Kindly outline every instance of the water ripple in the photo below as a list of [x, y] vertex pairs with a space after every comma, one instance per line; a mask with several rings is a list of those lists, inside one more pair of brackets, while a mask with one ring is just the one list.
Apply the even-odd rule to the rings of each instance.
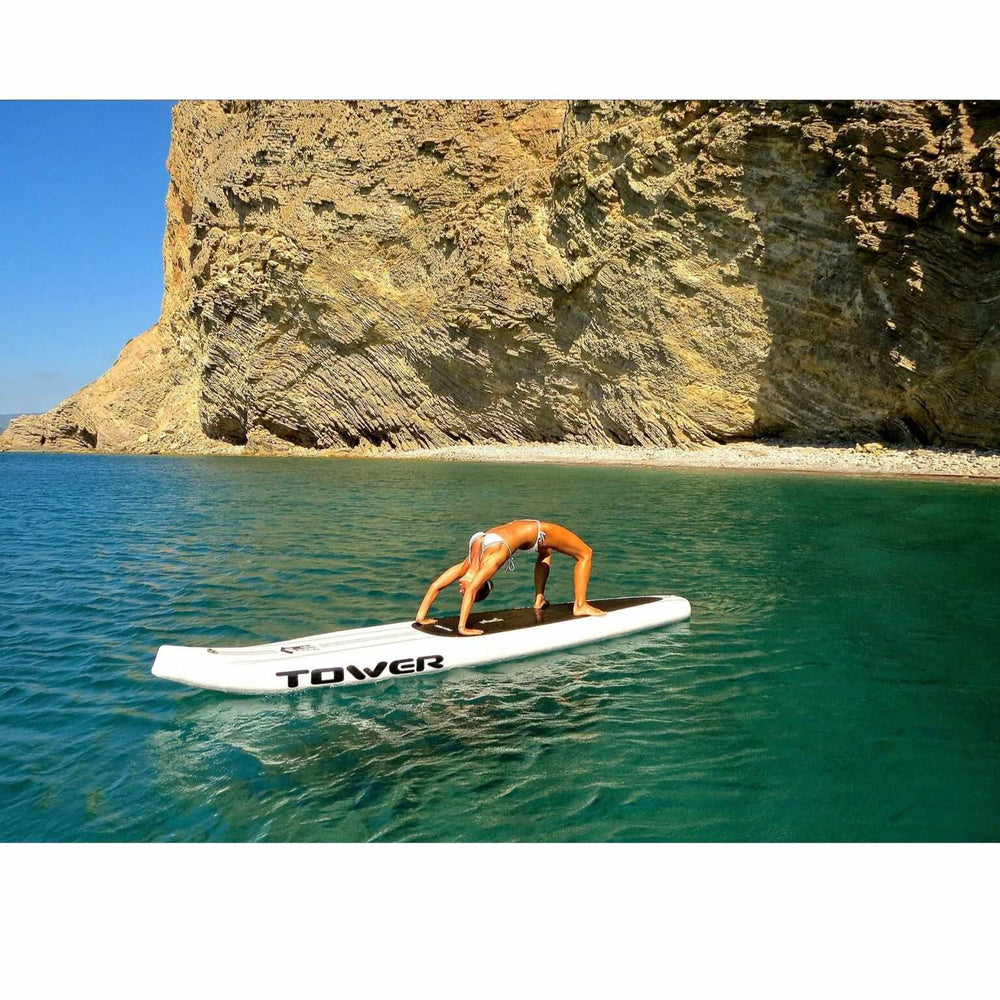
[[[0, 840], [382, 840], [995, 839], [1000, 808], [1000, 748], [995, 737], [1000, 695], [992, 650], [1000, 647], [1000, 537], [996, 487], [646, 470], [404, 463], [0, 455], [0, 495], [7, 517], [0, 545]], [[695, 606], [691, 623], [548, 657], [338, 691], [305, 691], [294, 697], [233, 697], [181, 688], [151, 677], [148, 667], [159, 644], [252, 643], [409, 617], [430, 577], [463, 549], [471, 530], [507, 519], [513, 495], [517, 508], [571, 524], [595, 545], [595, 593], [680, 592]], [[510, 607], [531, 601], [531, 567], [521, 566], [495, 598]], [[556, 561], [551, 587], [556, 600], [570, 597], [569, 567]]]

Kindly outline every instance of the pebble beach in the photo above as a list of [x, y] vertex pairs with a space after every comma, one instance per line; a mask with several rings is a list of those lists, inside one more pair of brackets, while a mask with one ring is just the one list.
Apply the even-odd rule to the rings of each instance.
[[631, 465], [641, 465], [697, 469], [760, 470], [836, 474], [949, 477], [992, 479], [1000, 478], [1000, 451], [900, 447], [886, 446], [874, 442], [851, 445], [796, 445], [774, 442], [752, 441], [731, 443], [700, 449], [594, 446], [574, 443], [499, 445], [462, 445], [447, 448], [405, 452], [376, 452], [379, 456], [415, 460], [427, 459], [460, 461]]
[[[566, 464], [668, 467], [672, 468], [800, 472], [832, 475], [911, 476], [980, 479], [1000, 479], [1000, 450], [940, 448], [885, 445], [877, 442], [859, 442], [855, 444], [795, 444], [773, 440], [751, 440], [704, 447], [668, 448], [616, 445], [594, 445], [570, 442], [466, 445], [410, 450], [364, 444], [352, 449], [334, 448], [320, 449], [295, 446], [265, 433], [255, 433], [247, 445], [233, 445], [199, 436], [161, 436], [154, 442], [145, 437], [132, 445], [99, 451], [104, 454], [193, 455], [326, 458], [370, 458], [388, 460]], [[83, 449], [56, 447], [50, 450], [85, 453]], [[0, 451], [18, 451], [7, 442]]]

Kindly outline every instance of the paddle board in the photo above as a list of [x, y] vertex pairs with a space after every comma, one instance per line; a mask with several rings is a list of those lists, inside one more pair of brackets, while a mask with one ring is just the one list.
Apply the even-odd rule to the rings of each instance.
[[286, 693], [316, 687], [358, 684], [526, 657], [651, 629], [690, 618], [689, 601], [671, 594], [592, 601], [607, 614], [601, 617], [573, 617], [571, 604], [556, 604], [539, 611], [528, 608], [476, 612], [469, 617], [469, 627], [483, 629], [483, 636], [461, 636], [457, 634], [458, 615], [442, 618], [430, 625], [418, 625], [412, 621], [335, 632], [276, 643], [239, 647], [160, 646], [152, 668], [153, 675], [192, 686], [234, 693]]

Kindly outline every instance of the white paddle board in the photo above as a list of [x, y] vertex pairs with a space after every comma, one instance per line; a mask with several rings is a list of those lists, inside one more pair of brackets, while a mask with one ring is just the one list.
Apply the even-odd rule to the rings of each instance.
[[234, 693], [284, 693], [308, 688], [368, 683], [395, 677], [424, 674], [535, 655], [658, 627], [690, 618], [690, 603], [681, 596], [660, 595], [592, 601], [607, 614], [603, 616], [574, 617], [571, 604], [556, 604], [539, 611], [528, 608], [478, 612], [470, 615], [469, 627], [484, 629], [481, 636], [458, 636], [458, 615], [442, 618], [432, 625], [418, 625], [411, 621], [335, 632], [276, 643], [239, 647], [202, 648], [162, 645], [152, 667], [153, 675], [192, 686]]

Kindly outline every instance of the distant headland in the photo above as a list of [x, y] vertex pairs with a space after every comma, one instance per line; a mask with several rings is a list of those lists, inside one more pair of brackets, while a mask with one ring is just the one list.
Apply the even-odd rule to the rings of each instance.
[[0, 414], [0, 434], [2, 434], [7, 428], [11, 421], [22, 416], [38, 416], [38, 414], [8, 413], [6, 414]]

